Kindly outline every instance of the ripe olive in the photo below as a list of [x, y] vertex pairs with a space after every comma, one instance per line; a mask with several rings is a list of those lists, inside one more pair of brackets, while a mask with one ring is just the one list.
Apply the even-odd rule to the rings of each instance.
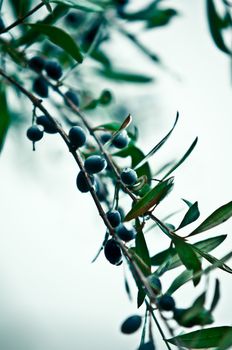
[[33, 87], [33, 91], [41, 97], [45, 97], [44, 98], [48, 97], [48, 84], [46, 80], [42, 77], [38, 77], [34, 80]]
[[107, 212], [107, 217], [112, 227], [114, 227], [114, 228], [120, 225], [121, 221], [121, 217], [119, 211], [115, 210], [114, 210]]
[[104, 157], [97, 155], [94, 155], [90, 156], [85, 160], [84, 164], [86, 171], [90, 174], [98, 173], [102, 171], [106, 167], [107, 163]]
[[125, 334], [131, 334], [137, 331], [140, 327], [142, 323], [142, 319], [141, 316], [137, 315], [132, 315], [134, 316], [131, 316], [124, 321], [121, 326], [121, 332]]
[[40, 141], [38, 140], [42, 139], [43, 135], [43, 131], [39, 129], [40, 128], [36, 125], [33, 125], [27, 129], [27, 133], [26, 134], [29, 140], [35, 142]]
[[51, 78], [55, 80], [59, 80], [61, 78], [62, 74], [62, 68], [58, 61], [50, 61], [50, 60], [45, 63], [45, 68], [47, 75]]
[[122, 182], [126, 185], [132, 186], [133, 185], [137, 182], [137, 175], [135, 171], [133, 169], [129, 168], [124, 168], [121, 173], [121, 178]]
[[36, 123], [39, 125], [43, 126], [45, 132], [50, 134], [54, 134], [57, 133], [57, 129], [55, 124], [45, 115], [43, 115], [36, 118]]
[[[80, 171], [77, 176], [76, 181], [77, 188], [81, 191], [79, 192], [85, 193], [89, 191], [90, 189], [90, 187], [83, 171]], [[89, 176], [92, 184], [93, 186], [95, 183], [95, 181], [94, 176]]]
[[28, 62], [29, 67], [33, 70], [37, 72], [41, 72], [43, 70], [45, 66], [45, 62], [44, 58], [43, 58], [39, 56], [35, 56], [31, 58]]
[[165, 294], [161, 296], [158, 300], [158, 305], [161, 310], [170, 311], [174, 310], [175, 306], [175, 301], [172, 296], [168, 295], [169, 294]]
[[109, 239], [105, 245], [104, 249], [104, 253], [107, 260], [112, 264], [117, 266], [121, 264], [122, 260], [122, 255], [120, 247], [114, 239]]
[[86, 140], [86, 134], [83, 128], [79, 126], [74, 126], [70, 129], [69, 134], [69, 138], [72, 145], [76, 148], [82, 147], [85, 144]]
[[122, 223], [121, 225], [117, 227], [116, 232], [119, 238], [126, 242], [128, 242], [135, 238], [136, 233], [134, 229], [127, 229]]

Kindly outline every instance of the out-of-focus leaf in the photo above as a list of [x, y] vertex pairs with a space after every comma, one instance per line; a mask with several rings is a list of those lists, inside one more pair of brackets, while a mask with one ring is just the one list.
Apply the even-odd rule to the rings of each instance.
[[170, 9], [167, 9], [159, 10], [159, 13], [150, 18], [149, 19], [146, 23], [146, 27], [149, 28], [153, 28], [162, 26], [166, 25], [171, 21], [173, 17], [178, 15], [178, 12], [174, 9], [168, 8]]
[[153, 77], [145, 75], [130, 72], [115, 70], [108, 68], [104, 69], [97, 69], [97, 73], [98, 73], [102, 76], [111, 80], [113, 80], [117, 82], [121, 82], [123, 81], [129, 83], [148, 83], [153, 81], [154, 79]]
[[126, 216], [124, 220], [125, 221], [129, 221], [139, 216], [141, 216], [146, 213], [149, 209], [156, 205], [157, 206], [168, 194], [172, 189], [173, 187], [173, 176], [165, 181], [160, 183], [148, 192], [139, 200], [134, 204], [132, 208]]
[[194, 204], [189, 201], [185, 199], [182, 199], [187, 205], [189, 208]]
[[212, 302], [210, 308], [211, 313], [216, 307], [220, 298], [220, 284], [218, 279], [216, 279], [214, 294]]
[[219, 268], [226, 272], [231, 273], [232, 273], [232, 269], [227, 265], [225, 264], [221, 261], [208, 253], [204, 252], [200, 249], [195, 246], [193, 246], [194, 250], [201, 256], [207, 260], [212, 264], [218, 263], [218, 268]]
[[[170, 264], [168, 269], [172, 269], [177, 267], [181, 265], [181, 262], [179, 257], [174, 248], [169, 249], [165, 250], [160, 253], [157, 254], [151, 258], [152, 265], [156, 265], [154, 266], [160, 265], [165, 262], [165, 261], [170, 255], [172, 256], [172, 260]], [[206, 239], [193, 244], [193, 247], [196, 247], [207, 253], [211, 251], [221, 244], [225, 239], [228, 235], [221, 235], [219, 236], [218, 236]]]
[[[17, 40], [14, 41], [14, 46], [17, 47], [23, 45], [27, 45], [27, 47], [33, 44], [40, 39], [37, 38], [40, 36], [40, 32], [33, 28], [27, 30], [24, 35], [20, 36]], [[52, 25], [53, 24], [67, 13], [69, 9], [67, 6], [59, 5], [57, 5], [51, 14], [48, 14], [42, 21], [38, 21], [37, 23], [42, 24]]]
[[188, 157], [191, 153], [195, 147], [197, 143], [198, 139], [198, 137], [196, 137], [196, 138], [190, 147], [184, 155], [170, 170], [163, 176], [162, 180], [163, 180], [167, 177], [183, 163]]
[[147, 276], [151, 274], [151, 261], [148, 249], [145, 238], [143, 232], [142, 227], [138, 219], [136, 221], [136, 232], [137, 232], [135, 240], [135, 251], [138, 256], [144, 261], [147, 266], [148, 266], [149, 270], [144, 270], [145, 276]]
[[0, 107], [1, 105], [0, 112], [0, 152], [1, 152], [4, 142], [6, 136], [10, 123], [10, 115], [8, 109], [6, 95], [5, 89], [4, 85], [2, 81], [0, 81]]
[[132, 297], [129, 284], [127, 279], [125, 275], [124, 278], [124, 283], [126, 292], [130, 301], [132, 300]]
[[190, 281], [191, 280], [193, 276], [193, 272], [190, 270], [184, 270], [181, 274], [176, 277], [166, 292], [166, 294], [172, 295], [170, 294], [172, 294], [184, 284], [188, 281]]
[[218, 347], [222, 341], [223, 338], [227, 337], [231, 339], [232, 339], [232, 327], [227, 326], [224, 326], [220, 327], [214, 327], [206, 329], [203, 329], [180, 335], [166, 340], [172, 344], [176, 344], [176, 341], [182, 346], [189, 348], [193, 348], [197, 349], [206, 348]]
[[177, 112], [176, 118], [173, 126], [166, 136], [157, 144], [153, 147], [151, 151], [148, 152], [148, 153], [140, 163], [138, 163], [135, 169], [141, 166], [142, 165], [152, 156], [160, 149], [167, 140], [171, 134], [175, 127], [179, 118], [179, 113]]
[[14, 62], [19, 65], [23, 67], [24, 67], [27, 65], [27, 61], [26, 61], [24, 52], [20, 52], [20, 51], [15, 49], [13, 46], [8, 44], [7, 42], [3, 41], [0, 38], [0, 46], [1, 52], [3, 52], [7, 53]]
[[29, 10], [31, 6], [32, 0], [10, 0], [11, 5], [14, 12], [16, 18], [19, 18], [25, 15]]
[[145, 291], [143, 289], [139, 289], [138, 291], [137, 298], [137, 307], [139, 308], [143, 303], [145, 299], [146, 295]]
[[[126, 157], [130, 156], [131, 158], [131, 167], [134, 168], [135, 168], [138, 163], [144, 158], [144, 153], [137, 147], [132, 143], [130, 143], [128, 147], [122, 150], [115, 153], [114, 152], [114, 156], [122, 157]], [[149, 183], [150, 183], [151, 175], [150, 167], [149, 167], [148, 163], [146, 163], [144, 164], [136, 170], [138, 177], [145, 175], [146, 175], [147, 178]]]
[[224, 40], [222, 30], [223, 28], [222, 23], [223, 21], [217, 12], [215, 7], [214, 0], [206, 0], [207, 14], [209, 27], [211, 35], [216, 46], [223, 52], [227, 54], [231, 55], [232, 50], [227, 47]]
[[79, 1], [73, 0], [50, 0], [50, 3], [54, 3], [69, 6], [67, 7], [74, 8], [80, 10], [82, 10], [88, 12], [102, 12], [103, 10], [103, 8], [98, 4], [94, 4], [93, 2], [85, 0], [77, 0]]
[[41, 0], [44, 4], [46, 7], [48, 11], [48, 12], [52, 13], [52, 8], [49, 2], [51, 1], [47, 0]]
[[182, 221], [176, 231], [190, 224], [195, 221], [199, 218], [200, 214], [198, 207], [198, 202], [195, 202], [189, 209], [185, 215]]
[[57, 27], [45, 24], [28, 24], [29, 26], [38, 31], [42, 34], [48, 36], [49, 40], [61, 48], [66, 52], [72, 56], [78, 63], [82, 63], [83, 59], [83, 56], [77, 44], [71, 36], [63, 30]]
[[222, 338], [220, 342], [219, 347], [215, 350], [222, 350], [231, 349], [232, 343], [232, 339], [231, 332], [227, 332]]
[[[177, 252], [182, 262], [188, 270], [193, 270], [194, 273], [198, 273], [201, 269], [201, 263], [195, 252], [190, 244], [186, 242], [182, 238], [174, 236], [172, 239], [175, 246]], [[200, 276], [193, 280], [195, 286], [198, 284], [200, 280]]]
[[103, 65], [109, 68], [111, 67], [111, 62], [107, 55], [101, 50], [99, 48], [97, 49], [96, 49], [90, 52], [90, 56], [97, 61]]
[[216, 210], [193, 231], [187, 236], [189, 237], [208, 230], [218, 225], [219, 225], [229, 219], [232, 215], [232, 201], [222, 206]]

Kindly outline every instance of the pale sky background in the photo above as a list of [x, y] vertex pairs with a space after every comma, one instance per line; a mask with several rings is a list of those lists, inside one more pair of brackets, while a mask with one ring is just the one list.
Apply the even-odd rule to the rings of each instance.
[[[37, 148], [35, 153], [31, 151], [31, 145], [25, 137], [25, 131], [11, 130], [0, 159], [1, 178], [0, 187], [1, 236], [0, 249], [0, 343], [3, 350], [77, 350], [91, 350], [106, 349], [135, 350], [139, 345], [140, 332], [130, 336], [122, 335], [119, 330], [121, 322], [130, 315], [144, 312], [136, 309], [136, 299], [131, 304], [124, 290], [123, 269], [106, 263], [103, 254], [95, 264], [90, 263], [101, 243], [105, 230], [89, 195], [83, 195], [76, 190], [75, 181], [78, 169], [57, 135], [47, 135]], [[193, 202], [198, 200], [202, 220], [218, 207], [230, 201], [232, 197], [231, 180], [232, 176], [231, 155], [232, 110], [231, 99], [230, 64], [229, 59], [215, 47], [210, 38], [206, 21], [205, 2], [201, 0], [187, 1], [166, 1], [180, 10], [181, 14], [166, 28], [143, 34], [143, 38], [148, 46], [160, 55], [167, 66], [181, 78], [176, 79], [153, 64], [132, 48], [127, 41], [120, 41], [115, 35], [115, 43], [111, 48], [111, 56], [119, 52], [126, 65], [157, 76], [157, 82], [148, 86], [115, 85], [115, 94], [118, 101], [123, 101], [140, 127], [140, 146], [147, 152], [170, 129], [178, 109], [180, 113], [180, 120], [172, 137], [151, 162], [153, 169], [157, 168], [168, 160], [181, 157], [197, 135], [199, 139], [197, 147], [187, 162], [174, 173], [176, 177], [174, 190], [165, 203], [161, 205], [157, 212], [160, 217], [178, 208], [184, 208], [180, 198], [185, 198]], [[211, 287], [217, 275], [221, 281], [221, 301], [214, 314], [217, 325], [229, 325], [231, 321], [230, 299], [231, 289], [231, 276], [224, 272], [215, 271], [210, 282]], [[228, 240], [214, 252], [219, 259], [231, 249], [232, 220], [212, 230], [209, 235], [229, 234]], [[203, 290], [204, 282], [195, 291], [190, 284], [180, 292], [174, 294], [178, 307], [185, 307]], [[155, 253], [168, 245], [162, 233], [156, 232], [149, 236], [149, 244], [153, 244]], [[154, 335], [159, 350], [166, 349], [154, 325]], [[165, 287], [171, 283], [169, 276], [162, 281]], [[173, 219], [173, 224], [178, 223], [183, 213]], [[204, 239], [207, 234], [203, 234], [196, 239]], [[105, 82], [105, 87], [114, 85]], [[209, 302], [212, 294], [209, 287]]]

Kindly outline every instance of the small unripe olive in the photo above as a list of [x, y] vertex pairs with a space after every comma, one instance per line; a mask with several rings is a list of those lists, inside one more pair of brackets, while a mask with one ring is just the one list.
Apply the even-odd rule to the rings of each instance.
[[134, 185], [137, 181], [137, 175], [136, 173], [133, 169], [129, 168], [124, 168], [121, 173], [121, 179], [124, 184], [130, 186]]
[[40, 128], [36, 125], [33, 125], [27, 129], [27, 133], [26, 134], [29, 140], [35, 142], [40, 141], [38, 140], [42, 139], [43, 135], [43, 131], [39, 129]]
[[[68, 90], [65, 94], [66, 97], [71, 100], [72, 103], [78, 107], [79, 107], [80, 103], [78, 96], [76, 93], [70, 90]], [[66, 105], [69, 105], [67, 101], [65, 101]]]
[[114, 228], [120, 225], [121, 221], [121, 217], [119, 211], [115, 210], [114, 210], [107, 212], [107, 217], [112, 227], [114, 227]]
[[47, 61], [45, 64], [45, 68], [47, 75], [51, 78], [55, 80], [59, 80], [61, 78], [62, 74], [62, 68], [58, 61]]
[[122, 255], [120, 247], [114, 239], [109, 239], [105, 245], [104, 249], [104, 253], [107, 260], [112, 264], [117, 266], [121, 264], [122, 260]]
[[41, 97], [45, 97], [44, 98], [48, 97], [48, 84], [46, 80], [42, 77], [38, 77], [34, 80], [33, 87], [33, 91]]
[[[77, 176], [76, 181], [77, 188], [81, 191], [79, 192], [85, 193], [89, 191], [90, 189], [90, 187], [83, 171], [80, 171]], [[90, 180], [93, 186], [95, 183], [95, 181], [94, 176], [89, 176]]]
[[127, 229], [122, 223], [120, 226], [116, 228], [116, 232], [119, 238], [126, 242], [128, 242], [135, 238], [136, 233], [134, 229]]
[[72, 145], [76, 148], [82, 147], [85, 144], [86, 140], [86, 134], [83, 128], [79, 126], [74, 126], [70, 129], [69, 134], [69, 138]]
[[105, 169], [105, 168], [107, 164], [106, 159], [101, 156], [97, 155], [93, 155], [91, 156], [90, 156], [85, 160], [84, 164], [86, 171], [90, 174], [98, 173]]
[[125, 148], [128, 144], [129, 141], [127, 133], [124, 129], [122, 132], [121, 132], [117, 135], [116, 136], [112, 141], [113, 146], [115, 146], [117, 148], [121, 149]]
[[50, 134], [54, 134], [57, 133], [57, 129], [55, 124], [45, 115], [43, 115], [36, 118], [36, 123], [39, 125], [43, 126], [45, 132]]
[[156, 294], [159, 294], [162, 288], [161, 282], [159, 278], [158, 277], [154, 275], [150, 275], [149, 277], [148, 275], [148, 280], [152, 289], [153, 289]]
[[28, 62], [29, 67], [33, 70], [37, 72], [41, 72], [43, 70], [45, 66], [45, 62], [44, 58], [43, 58], [39, 56], [35, 56], [31, 58]]
[[101, 139], [102, 144], [104, 144], [109, 141], [112, 137], [112, 134], [107, 132], [108, 133], [105, 133], [100, 136], [100, 141]]
[[141, 316], [137, 315], [132, 315], [134, 316], [131, 316], [124, 321], [121, 326], [121, 332], [125, 334], [131, 334], [137, 331], [140, 327], [142, 323], [142, 319]]
[[174, 310], [175, 306], [175, 301], [172, 296], [168, 295], [169, 294], [165, 294], [161, 296], [158, 300], [158, 305], [160, 309], [166, 311], [170, 311]]

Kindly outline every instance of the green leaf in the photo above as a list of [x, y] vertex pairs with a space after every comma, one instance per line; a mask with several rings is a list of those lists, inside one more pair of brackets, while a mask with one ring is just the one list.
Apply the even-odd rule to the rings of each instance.
[[[120, 128], [122, 124], [121, 124], [117, 122], [109, 122], [111, 123], [107, 123], [99, 125], [92, 129], [95, 131], [98, 130], [106, 131], [105, 130], [109, 131], [113, 131], [114, 132], [120, 129]], [[135, 141], [137, 137], [136, 133], [132, 133], [132, 132], [127, 130], [127, 132], [130, 138], [134, 141]]]
[[141, 216], [146, 213], [149, 209], [156, 205], [157, 206], [160, 202], [160, 201], [166, 197], [173, 187], [173, 176], [165, 181], [160, 183], [148, 192], [139, 200], [134, 204], [132, 208], [126, 216], [124, 220], [125, 221], [129, 221], [139, 216]]
[[145, 289], [140, 289], [138, 290], [137, 299], [137, 307], [139, 308], [143, 303], [145, 299], [146, 295], [145, 291], [143, 290]]
[[227, 54], [231, 55], [231, 49], [229, 49], [225, 43], [223, 36], [222, 29], [223, 29], [222, 22], [223, 21], [218, 14], [216, 10], [215, 5], [213, 0], [207, 0], [206, 3], [209, 28], [212, 38], [216, 46], [223, 52]]
[[210, 308], [211, 313], [216, 307], [220, 298], [220, 284], [218, 279], [216, 279], [214, 294], [212, 302]]
[[80, 10], [82, 10], [88, 12], [102, 12], [103, 10], [103, 8], [99, 5], [86, 0], [77, 0], [79, 1], [73, 0], [50, 0], [50, 3], [54, 3], [69, 6], [67, 7], [74, 8]]
[[221, 261], [213, 256], [209, 254], [204, 252], [195, 246], [193, 246], [194, 250], [201, 256], [205, 258], [207, 260], [212, 264], [218, 264], [218, 268], [219, 268], [226, 272], [231, 273], [232, 273], [232, 269], [227, 265], [225, 264]]
[[185, 215], [182, 221], [179, 226], [176, 230], [176, 231], [190, 224], [195, 221], [199, 218], [200, 214], [198, 207], [198, 202], [195, 202], [189, 209]]
[[196, 348], [194, 349], [207, 348], [215, 347], [219, 346], [222, 341], [223, 338], [227, 337], [231, 339], [232, 339], [232, 327], [227, 326], [224, 326], [220, 327], [214, 327], [206, 329], [203, 329], [180, 335], [166, 340], [170, 343], [175, 345], [177, 341], [181, 346], [184, 346], [188, 348]]
[[19, 18], [23, 16], [29, 11], [32, 1], [33, 0], [10, 0], [11, 6], [11, 7], [13, 10], [16, 18]]
[[120, 82], [125, 81], [123, 82], [132, 83], [148, 83], [153, 81], [154, 80], [152, 77], [145, 75], [130, 72], [115, 70], [113, 70], [109, 68], [104, 68], [106, 69], [97, 69], [97, 72], [104, 77], [108, 79]]
[[216, 210], [199, 226], [191, 233], [188, 236], [188, 237], [208, 230], [218, 225], [219, 225], [229, 219], [232, 215], [232, 201], [222, 206]]
[[143, 232], [142, 227], [138, 219], [136, 221], [136, 230], [137, 232], [135, 240], [135, 251], [138, 256], [144, 261], [147, 266], [148, 266], [149, 270], [143, 270], [143, 271], [146, 277], [147, 276], [151, 274], [151, 261], [148, 248], [146, 242]]
[[[181, 265], [181, 261], [179, 257], [174, 248], [170, 249], [170, 248], [166, 250], [165, 250], [160, 253], [157, 254], [151, 258], [151, 261], [152, 265], [156, 265], [154, 266], [160, 265], [165, 262], [165, 261], [171, 254], [172, 258], [168, 269], [172, 269], [177, 267]], [[219, 236], [218, 236], [206, 239], [193, 244], [192, 246], [198, 248], [206, 253], [211, 251], [221, 244], [225, 239], [228, 235], [221, 235]]]
[[196, 137], [196, 138], [190, 147], [181, 159], [166, 173], [162, 179], [163, 180], [167, 177], [183, 163], [188, 157], [191, 153], [195, 147], [197, 143], [198, 139], [198, 137]]
[[83, 56], [79, 48], [73, 38], [63, 30], [57, 27], [45, 24], [28, 24], [29, 26], [38, 31], [42, 34], [48, 36], [49, 40], [61, 48], [73, 57], [78, 63], [82, 63], [83, 59]]
[[[178, 254], [182, 262], [188, 270], [193, 270], [194, 273], [200, 272], [201, 268], [201, 263], [194, 250], [193, 249], [192, 245], [191, 245], [183, 240], [185, 239], [178, 237], [174, 236], [172, 239]], [[194, 281], [194, 285], [198, 284], [200, 280], [200, 276], [193, 280]]]
[[179, 113], [177, 112], [176, 118], [173, 126], [166, 136], [152, 148], [152, 150], [148, 152], [148, 154], [142, 159], [140, 163], [138, 163], [135, 169], [139, 167], [143, 164], [160, 149], [167, 140], [171, 134], [175, 127], [178, 121], [179, 117]]
[[215, 350], [225, 350], [230, 348], [231, 350], [232, 343], [232, 339], [231, 332], [227, 332], [222, 338], [220, 342], [219, 347]]
[[181, 274], [176, 277], [168, 289], [165, 294], [169, 294], [170, 295], [174, 293], [177, 290], [184, 284], [192, 279], [193, 275], [193, 272], [190, 270], [184, 270]]
[[1, 152], [8, 129], [10, 124], [10, 115], [8, 110], [7, 101], [6, 97], [5, 86], [1, 80], [0, 85], [0, 107], [1, 105], [0, 112], [0, 152]]
[[46, 7], [48, 11], [48, 12], [52, 13], [52, 8], [49, 2], [49, 0], [41, 0], [44, 4]]

